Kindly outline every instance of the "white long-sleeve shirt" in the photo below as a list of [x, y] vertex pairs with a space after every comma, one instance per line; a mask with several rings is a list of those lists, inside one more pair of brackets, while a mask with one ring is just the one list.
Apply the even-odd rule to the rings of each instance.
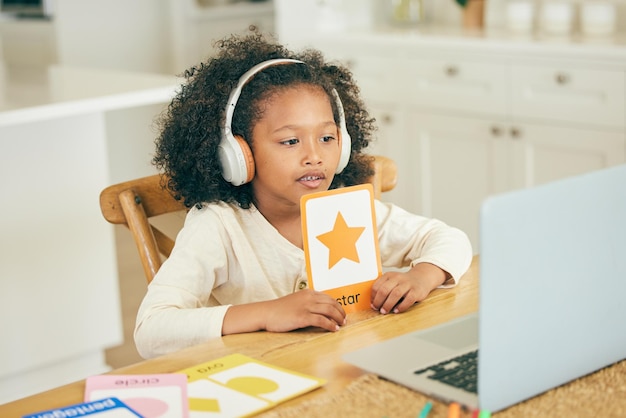
[[[141, 356], [150, 358], [203, 342], [220, 336], [226, 310], [232, 305], [275, 299], [305, 288], [307, 281], [304, 252], [286, 239], [270, 224], [256, 208], [242, 209], [235, 205], [219, 203], [207, 205], [201, 209], [193, 208], [187, 215], [184, 226], [177, 236], [175, 247], [150, 284], [138, 312], [135, 333], [136, 346]], [[465, 233], [440, 221], [411, 214], [396, 206], [375, 200], [375, 208], [382, 267], [402, 268], [422, 262], [432, 263], [449, 273], [452, 277], [445, 286], [454, 286], [469, 267], [472, 257], [471, 245]]]

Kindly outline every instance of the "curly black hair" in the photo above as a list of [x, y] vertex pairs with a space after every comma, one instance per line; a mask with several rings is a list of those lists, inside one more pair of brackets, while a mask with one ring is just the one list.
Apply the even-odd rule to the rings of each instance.
[[184, 72], [186, 81], [157, 122], [160, 133], [155, 142], [157, 149], [152, 163], [163, 172], [164, 185], [176, 199], [182, 199], [187, 208], [222, 201], [236, 204], [248, 209], [254, 201], [251, 185], [234, 186], [222, 178], [218, 153], [228, 97], [241, 75], [258, 63], [274, 58], [288, 58], [303, 61], [307, 65], [281, 65], [269, 67], [258, 73], [245, 85], [239, 98], [232, 123], [233, 134], [243, 136], [250, 145], [253, 128], [262, 115], [259, 104], [280, 89], [299, 84], [321, 86], [328, 95], [333, 107], [334, 120], [339, 124], [339, 115], [332, 89], [337, 91], [343, 105], [346, 124], [352, 140], [350, 160], [345, 169], [335, 177], [330, 187], [334, 188], [364, 183], [373, 175], [372, 158], [363, 152], [371, 140], [375, 126], [364, 105], [350, 71], [341, 65], [326, 62], [321, 52], [309, 48], [296, 54], [274, 40], [252, 28], [250, 34], [231, 36], [215, 42], [218, 54]]

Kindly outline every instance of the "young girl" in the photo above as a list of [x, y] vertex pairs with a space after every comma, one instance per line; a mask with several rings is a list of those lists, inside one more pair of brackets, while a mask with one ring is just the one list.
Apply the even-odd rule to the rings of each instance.
[[[187, 71], [185, 84], [162, 117], [154, 162], [169, 178], [167, 187], [190, 208], [174, 249], [149, 286], [138, 313], [134, 338], [140, 355], [149, 358], [224, 335], [262, 330], [284, 332], [310, 326], [336, 332], [347, 322], [342, 306], [329, 296], [306, 288], [307, 284], [299, 201], [304, 194], [366, 182], [372, 174], [371, 157], [364, 153], [375, 127], [359, 96], [359, 91], [348, 69], [325, 62], [320, 52], [310, 50], [297, 54], [256, 33], [243, 37], [232, 37], [219, 43], [219, 55]], [[454, 285], [471, 263], [472, 251], [466, 234], [439, 221], [410, 214], [396, 206], [376, 201], [375, 206], [382, 266], [410, 268], [405, 272], [385, 272], [373, 285], [371, 307], [383, 314], [403, 312], [426, 297], [435, 287]]]

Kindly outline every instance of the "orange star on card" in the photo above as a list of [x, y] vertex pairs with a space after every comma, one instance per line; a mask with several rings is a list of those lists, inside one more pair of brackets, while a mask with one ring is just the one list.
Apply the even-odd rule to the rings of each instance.
[[332, 231], [316, 236], [329, 250], [328, 268], [330, 269], [342, 259], [345, 258], [359, 263], [359, 258], [356, 243], [359, 238], [365, 229], [365, 227], [349, 227], [341, 213], [339, 211]]

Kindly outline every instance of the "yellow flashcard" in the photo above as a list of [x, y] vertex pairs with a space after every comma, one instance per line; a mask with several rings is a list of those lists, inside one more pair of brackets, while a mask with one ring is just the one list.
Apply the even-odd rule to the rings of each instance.
[[370, 309], [371, 287], [373, 283], [382, 273], [374, 208], [373, 189], [370, 183], [306, 195], [302, 197], [301, 202], [303, 240], [309, 288], [329, 294], [342, 304], [347, 313], [365, 309]]
[[189, 400], [189, 414], [190, 418], [222, 417], [226, 418], [251, 416], [275, 406], [280, 403], [293, 398], [320, 387], [325, 384], [327, 380], [278, 367], [237, 353], [190, 367], [179, 372], [187, 375], [188, 383], [187, 391]]

